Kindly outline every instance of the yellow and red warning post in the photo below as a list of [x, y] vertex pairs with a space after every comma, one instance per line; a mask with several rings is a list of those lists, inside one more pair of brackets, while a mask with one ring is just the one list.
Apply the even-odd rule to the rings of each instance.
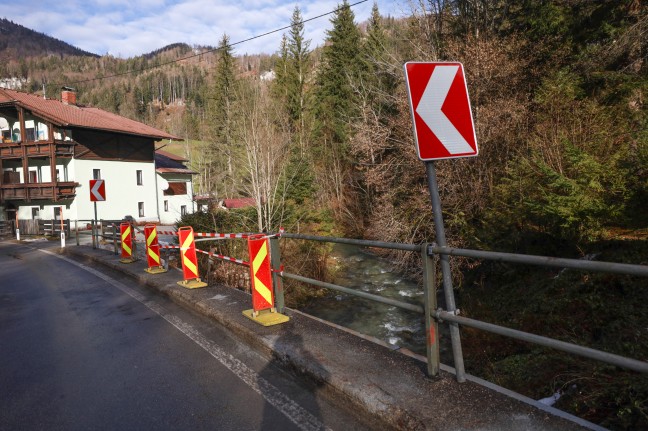
[[177, 283], [180, 285], [187, 288], [197, 288], [206, 287], [207, 283], [202, 282], [199, 276], [198, 269], [198, 265], [195, 245], [193, 228], [189, 226], [178, 228], [178, 233], [180, 245], [180, 256], [183, 269], [183, 274], [184, 280]]
[[267, 236], [262, 235], [257, 237], [250, 236], [248, 239], [248, 247], [250, 259], [250, 276], [252, 291], [252, 309], [243, 311], [245, 316], [264, 326], [269, 326], [287, 322], [289, 317], [277, 312], [275, 307], [274, 300], [270, 254], [269, 240]]
[[131, 225], [128, 221], [120, 224], [121, 244], [121, 257], [120, 262], [126, 264], [135, 262], [135, 258], [133, 252], [133, 230]]
[[146, 251], [148, 267], [145, 271], [151, 274], [157, 274], [167, 272], [167, 271], [161, 263], [160, 252], [160, 247], [158, 242], [157, 227], [152, 224], [147, 224], [144, 229], [146, 245]]

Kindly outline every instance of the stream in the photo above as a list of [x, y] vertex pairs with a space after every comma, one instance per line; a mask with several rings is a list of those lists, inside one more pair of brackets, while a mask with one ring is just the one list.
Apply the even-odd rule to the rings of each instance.
[[[326, 296], [314, 302], [302, 311], [317, 317], [410, 350], [419, 354], [425, 355], [425, 325], [422, 315], [393, 306], [353, 296], [345, 293], [329, 290]], [[401, 301], [423, 306], [423, 289], [417, 283], [404, 277], [394, 270], [390, 263], [360, 247], [343, 244], [335, 244], [331, 257], [339, 266], [335, 276], [330, 282], [338, 285]]]

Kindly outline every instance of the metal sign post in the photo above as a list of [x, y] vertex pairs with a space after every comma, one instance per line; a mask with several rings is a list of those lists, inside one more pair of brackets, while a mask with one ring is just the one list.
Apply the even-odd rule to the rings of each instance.
[[90, 195], [90, 199], [94, 204], [94, 218], [92, 228], [93, 248], [96, 248], [98, 245], [98, 232], [96, 226], [98, 220], [97, 209], [97, 201], [106, 201], [105, 181], [100, 179], [95, 180], [90, 180], [89, 183]]
[[96, 225], [98, 219], [97, 210], [97, 201], [94, 201], [94, 217], [92, 230], [93, 236], [93, 248], [97, 248], [98, 242], [98, 236], [97, 232]]
[[[447, 247], [445, 235], [443, 218], [434, 162], [426, 162], [426, 168], [428, 180], [428, 186], [431, 198], [435, 230], [436, 242], [439, 247]], [[457, 381], [461, 383], [465, 382], [465, 372], [459, 328], [458, 324], [454, 323], [449, 323], [454, 363]], [[451, 270], [449, 256], [445, 254], [441, 254], [440, 259], [443, 285], [447, 311], [450, 313], [457, 313], [453, 289]]]
[[[411, 111], [414, 136], [418, 157], [425, 162], [432, 207], [436, 239], [438, 247], [447, 247], [439, 193], [434, 162], [436, 160], [478, 156], [477, 141], [465, 77], [462, 64], [454, 62], [409, 62], [404, 65], [404, 71]], [[447, 313], [457, 315], [449, 258], [448, 254], [442, 254], [440, 258]], [[450, 331], [457, 382], [465, 382], [465, 372], [458, 323], [449, 322]], [[435, 371], [434, 358], [439, 353], [428, 348], [429, 369]], [[430, 346], [438, 350], [438, 344], [432, 343], [432, 332], [429, 332]], [[434, 289], [427, 295], [435, 295]]]

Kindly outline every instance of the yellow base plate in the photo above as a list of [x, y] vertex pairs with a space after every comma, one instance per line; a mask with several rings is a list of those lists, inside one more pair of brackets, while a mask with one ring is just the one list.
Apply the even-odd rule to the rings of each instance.
[[253, 308], [248, 310], [245, 310], [241, 313], [248, 318], [264, 326], [271, 326], [287, 322], [289, 321], [289, 317], [280, 313], [269, 311], [271, 310], [263, 310], [258, 312], [255, 317]]
[[153, 267], [145, 269], [145, 271], [151, 274], [158, 274], [167, 272], [167, 269], [166, 269], [162, 267]]
[[135, 261], [135, 259], [131, 258], [123, 258], [125, 259], [120, 259], [120, 263], [127, 264], [134, 263]]
[[185, 280], [177, 282], [177, 284], [181, 286], [190, 289], [192, 289], [206, 287], [209, 285], [207, 283], [203, 282], [198, 278], [191, 280]]

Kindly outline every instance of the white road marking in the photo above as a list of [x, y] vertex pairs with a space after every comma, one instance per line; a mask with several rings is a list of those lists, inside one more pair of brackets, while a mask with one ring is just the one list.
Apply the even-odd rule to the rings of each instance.
[[105, 281], [144, 305], [164, 319], [201, 347], [244, 382], [252, 389], [259, 394], [270, 404], [281, 412], [299, 428], [306, 431], [314, 430], [332, 430], [327, 427], [316, 417], [302, 407], [257, 373], [242, 362], [224, 351], [194, 327], [180, 318], [168, 312], [152, 301], [146, 299], [142, 294], [118, 281], [88, 266], [47, 250], [39, 249], [39, 251], [61, 259], [86, 271]]

